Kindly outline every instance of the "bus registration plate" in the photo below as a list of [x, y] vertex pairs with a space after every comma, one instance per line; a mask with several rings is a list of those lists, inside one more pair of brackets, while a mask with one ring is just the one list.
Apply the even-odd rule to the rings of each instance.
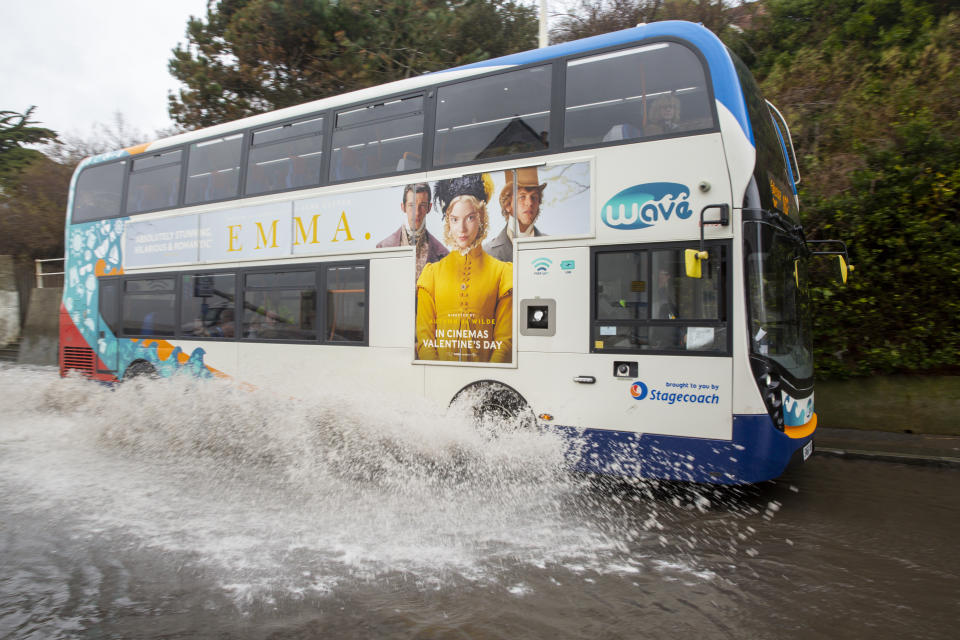
[[804, 462], [809, 458], [813, 451], [813, 440], [811, 440], [803, 447], [802, 454], [802, 458]]

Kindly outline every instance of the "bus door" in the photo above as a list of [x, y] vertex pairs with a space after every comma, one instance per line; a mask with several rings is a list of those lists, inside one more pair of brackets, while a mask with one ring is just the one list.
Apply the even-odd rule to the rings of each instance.
[[118, 362], [117, 340], [114, 332], [115, 328], [119, 327], [120, 301], [122, 281], [118, 278], [99, 278], [99, 298], [97, 320], [96, 346], [98, 367], [98, 373], [113, 373], [117, 370]]
[[722, 439], [730, 437], [732, 400], [729, 319], [731, 312], [729, 289], [730, 244], [725, 240], [705, 243], [711, 259], [705, 261], [700, 279], [685, 276], [684, 249], [697, 243], [671, 241], [594, 247], [592, 251], [592, 309], [590, 319], [590, 347], [596, 379], [596, 426], [617, 430]]

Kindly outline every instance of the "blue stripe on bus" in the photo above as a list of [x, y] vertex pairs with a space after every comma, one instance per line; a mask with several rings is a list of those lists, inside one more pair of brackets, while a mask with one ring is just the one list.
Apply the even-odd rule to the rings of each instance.
[[775, 428], [769, 415], [733, 415], [732, 440], [720, 440], [596, 429], [581, 430], [565, 427], [557, 427], [571, 438], [572, 446], [577, 449], [578, 461], [572, 468], [576, 471], [618, 476], [651, 478], [689, 482], [736, 485], [766, 481], [781, 476], [792, 458], [813, 436], [795, 440]]
[[479, 62], [435, 73], [440, 74], [459, 70], [503, 66], [517, 66], [547, 61], [557, 58], [652, 38], [675, 37], [689, 42], [699, 50], [707, 61], [713, 81], [714, 95], [735, 117], [751, 144], [756, 146], [739, 80], [732, 61], [725, 46], [713, 33], [700, 25], [681, 21], [664, 21], [584, 39]]
[[787, 172], [794, 195], [797, 195], [797, 189], [793, 177], [793, 170], [789, 151], [786, 144], [786, 141], [782, 133], [776, 118], [771, 118], [780, 142], [786, 163]]

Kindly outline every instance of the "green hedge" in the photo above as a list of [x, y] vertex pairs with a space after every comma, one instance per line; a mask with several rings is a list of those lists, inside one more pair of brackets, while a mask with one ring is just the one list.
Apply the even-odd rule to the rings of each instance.
[[834, 263], [817, 265], [812, 293], [817, 376], [837, 378], [895, 372], [960, 372], [960, 140], [942, 134], [936, 124], [919, 113], [904, 124], [893, 127], [895, 147], [866, 153], [866, 168], [855, 172], [850, 190], [833, 197], [818, 199], [814, 193], [803, 194], [811, 201], [806, 208], [807, 226], [818, 228], [820, 237], [839, 237], [848, 241], [856, 269], [845, 287], [836, 282]]

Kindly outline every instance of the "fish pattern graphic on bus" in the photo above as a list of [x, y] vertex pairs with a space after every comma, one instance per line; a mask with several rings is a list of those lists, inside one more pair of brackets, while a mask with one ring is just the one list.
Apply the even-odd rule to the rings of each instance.
[[214, 375], [204, 362], [205, 349], [196, 348], [188, 355], [164, 340], [150, 339], [119, 339], [107, 330], [98, 341], [98, 329], [100, 325], [97, 277], [122, 273], [122, 241], [126, 218], [120, 218], [73, 225], [66, 240], [68, 259], [64, 282], [63, 305], [77, 329], [103, 362], [116, 362], [118, 377], [130, 362], [140, 359], [150, 362], [161, 376], [168, 376], [181, 371], [204, 377]]
[[785, 425], [789, 427], [801, 426], [807, 424], [812, 420], [814, 413], [814, 395], [812, 394], [806, 398], [798, 399], [794, 398], [785, 392], [782, 392], [782, 411]]

